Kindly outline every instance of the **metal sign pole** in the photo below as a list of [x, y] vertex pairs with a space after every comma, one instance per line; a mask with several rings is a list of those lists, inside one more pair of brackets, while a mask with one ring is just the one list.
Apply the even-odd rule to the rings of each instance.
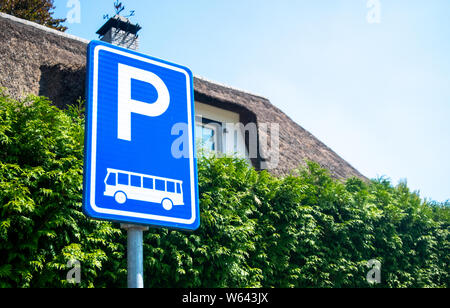
[[143, 268], [143, 232], [149, 230], [149, 228], [141, 226], [126, 224], [122, 224], [121, 228], [127, 230], [127, 265], [128, 269], [127, 274], [127, 282], [128, 288], [143, 288], [144, 286], [143, 279], [144, 275]]

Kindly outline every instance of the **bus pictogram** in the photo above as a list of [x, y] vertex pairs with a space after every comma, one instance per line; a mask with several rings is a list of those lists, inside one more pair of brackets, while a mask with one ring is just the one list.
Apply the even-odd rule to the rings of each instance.
[[105, 196], [113, 197], [118, 204], [123, 205], [129, 200], [134, 200], [151, 203], [161, 204], [165, 210], [170, 211], [175, 206], [180, 206], [184, 205], [182, 185], [183, 187], [183, 182], [178, 180], [155, 176], [113, 169], [108, 168], [105, 180]]

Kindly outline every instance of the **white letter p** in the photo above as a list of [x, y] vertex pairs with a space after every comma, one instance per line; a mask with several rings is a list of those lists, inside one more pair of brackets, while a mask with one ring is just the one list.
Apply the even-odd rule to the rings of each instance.
[[[163, 114], [168, 109], [170, 102], [170, 97], [168, 89], [164, 82], [154, 73], [126, 65], [122, 64], [118, 64], [118, 139], [129, 141], [131, 141], [131, 113], [135, 113], [151, 117], [157, 117]], [[142, 81], [150, 84], [154, 86], [158, 95], [157, 101], [151, 104], [135, 100], [131, 98], [131, 79]]]

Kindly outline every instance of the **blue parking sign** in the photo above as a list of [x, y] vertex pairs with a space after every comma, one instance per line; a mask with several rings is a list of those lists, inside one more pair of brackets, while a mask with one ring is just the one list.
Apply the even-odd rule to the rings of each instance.
[[98, 219], [137, 224], [189, 230], [196, 230], [200, 224], [196, 152], [194, 136], [195, 123], [192, 73], [187, 68], [103, 42], [92, 41], [88, 47], [86, 125], [83, 208], [86, 215]]

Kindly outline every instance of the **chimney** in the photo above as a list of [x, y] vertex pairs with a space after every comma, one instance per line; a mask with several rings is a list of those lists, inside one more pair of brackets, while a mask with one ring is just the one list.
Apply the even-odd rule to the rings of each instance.
[[132, 24], [129, 19], [119, 15], [115, 15], [115, 16], [109, 19], [96, 33], [100, 36], [100, 40], [106, 42], [123, 47], [133, 50], [138, 50], [139, 46], [138, 44], [139, 40], [137, 33], [142, 28], [137, 24]]

